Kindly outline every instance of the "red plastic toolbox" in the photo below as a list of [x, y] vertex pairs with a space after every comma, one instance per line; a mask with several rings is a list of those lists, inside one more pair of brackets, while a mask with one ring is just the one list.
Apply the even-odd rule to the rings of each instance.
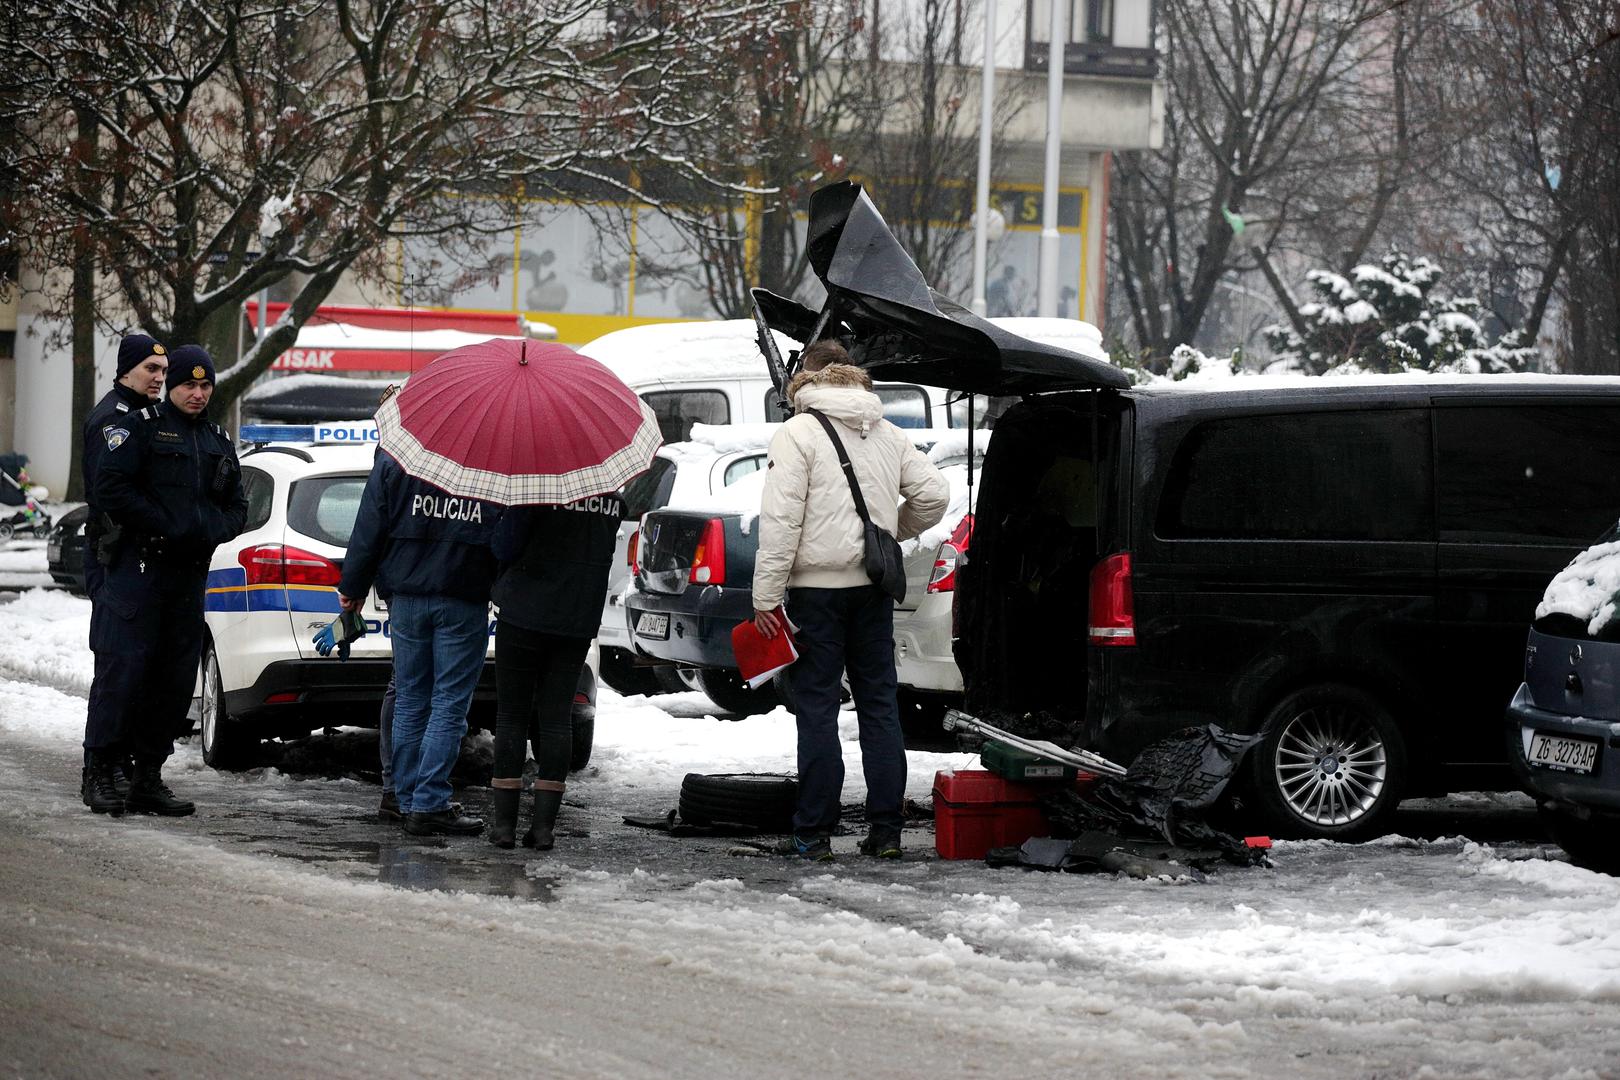
[[955, 860], [982, 859], [991, 848], [1019, 845], [1031, 837], [1049, 834], [1049, 825], [1036, 800], [1039, 793], [1051, 788], [1006, 780], [988, 771], [960, 770], [937, 773], [933, 789], [936, 829], [936, 850], [942, 858]]

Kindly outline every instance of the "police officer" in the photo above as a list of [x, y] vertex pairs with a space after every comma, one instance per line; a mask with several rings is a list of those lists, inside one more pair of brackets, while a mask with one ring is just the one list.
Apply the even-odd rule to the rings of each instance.
[[[166, 348], [149, 335], [131, 335], [120, 341], [113, 387], [90, 412], [81, 431], [83, 489], [88, 498], [93, 489], [100, 459], [107, 452], [106, 431], [123, 423], [126, 416], [161, 400], [168, 361]], [[105, 534], [100, 512], [92, 501], [86, 526], [83, 563], [87, 593], [94, 605], [102, 577], [102, 569], [96, 554], [97, 543]], [[81, 779], [81, 795], [87, 806], [92, 804], [90, 755], [87, 747]], [[128, 793], [127, 762], [115, 762], [115, 781], [121, 795]]]
[[[161, 767], [173, 750], [173, 734], [182, 728], [197, 673], [203, 633], [203, 601], [208, 563], [216, 546], [241, 532], [247, 507], [234, 447], [226, 431], [206, 418], [215, 378], [214, 363], [200, 346], [181, 346], [170, 354], [165, 401], [126, 415], [104, 428], [91, 500], [117, 533], [117, 543], [103, 546], [104, 574], [92, 612], [90, 643], [95, 655], [95, 673], [90, 695], [85, 744], [91, 756], [91, 810], [116, 814], [125, 811], [173, 816], [193, 813], [194, 803], [177, 799], [161, 779]], [[134, 759], [127, 797], [118, 797], [112, 767], [125, 754]]]

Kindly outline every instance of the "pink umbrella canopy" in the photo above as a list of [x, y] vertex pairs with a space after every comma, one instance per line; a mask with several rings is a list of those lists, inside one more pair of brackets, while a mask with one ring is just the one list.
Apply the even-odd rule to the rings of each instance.
[[410, 378], [403, 390], [383, 403], [376, 415], [380, 445], [408, 474], [454, 494], [508, 505], [559, 504], [614, 491], [647, 468], [663, 439], [654, 412], [605, 366], [562, 345], [524, 340], [493, 339], [447, 352]]

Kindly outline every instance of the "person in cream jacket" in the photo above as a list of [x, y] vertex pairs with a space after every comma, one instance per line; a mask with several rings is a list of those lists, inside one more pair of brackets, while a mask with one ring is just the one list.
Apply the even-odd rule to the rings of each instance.
[[858, 715], [870, 832], [859, 848], [866, 855], [899, 858], [906, 762], [896, 697], [892, 600], [868, 579], [864, 566], [864, 530], [835, 447], [811, 409], [829, 417], [845, 447], [873, 522], [903, 541], [939, 523], [950, 500], [947, 481], [901, 430], [886, 420], [868, 373], [848, 363], [847, 353], [836, 342], [820, 342], [805, 350], [805, 369], [790, 382], [789, 397], [797, 415], [786, 421], [770, 443], [753, 586], [756, 626], [768, 637], [782, 630], [783, 607], [795, 626], [799, 658], [785, 673], [798, 730], [799, 792], [793, 834], [783, 852], [818, 861], [831, 858], [830, 835], [838, 823], [844, 770], [838, 734], [841, 676], [846, 670]]

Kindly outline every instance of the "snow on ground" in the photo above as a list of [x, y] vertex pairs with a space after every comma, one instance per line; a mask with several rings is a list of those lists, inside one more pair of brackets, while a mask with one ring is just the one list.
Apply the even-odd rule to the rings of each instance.
[[17, 600], [0, 608], [4, 629], [4, 642], [0, 646], [0, 675], [46, 685], [77, 694], [88, 694], [94, 667], [93, 657], [88, 648], [90, 604], [87, 599], [73, 596], [64, 591], [36, 588], [22, 594]]
[[0, 589], [12, 589], [49, 587], [52, 583], [47, 566], [45, 541], [34, 539], [15, 539], [0, 546]]
[[[723, 840], [679, 841], [626, 828], [618, 819], [653, 805], [672, 805], [685, 772], [786, 772], [794, 768], [794, 725], [784, 709], [741, 721], [719, 719], [701, 694], [622, 698], [603, 688], [592, 768], [570, 780], [566, 833], [557, 852], [510, 854], [553, 904], [443, 891], [469, 887], [442, 873], [445, 859], [465, 869], [508, 858], [476, 840], [390, 853], [400, 878], [351, 861], [274, 871], [293, 895], [320, 896], [358, 880], [412, 881], [408, 873], [438, 866], [429, 895], [388, 890], [379, 902], [412, 906], [431, 905], [469, 926], [540, 937], [566, 924], [571, 939], [629, 951], [695, 979], [792, 986], [839, 1000], [959, 1024], [965, 1054], [977, 1038], [1053, 1040], [1119, 1067], [1115, 1075], [1603, 1075], [1620, 1051], [1620, 881], [1569, 866], [1543, 845], [1387, 838], [1370, 844], [1279, 843], [1274, 868], [1213, 874], [1205, 883], [995, 870], [921, 856], [883, 865], [847, 853], [826, 867], [735, 857]], [[33, 591], [0, 608], [0, 748], [9, 756], [28, 744], [68, 750], [83, 734], [88, 603], [56, 592]], [[194, 745], [182, 747], [168, 770], [205, 811], [182, 827], [198, 829], [199, 844], [177, 833], [162, 840], [167, 858], [215, 852], [234, 820], [257, 836], [288, 822], [279, 843], [322, 847], [307, 825], [353, 820], [376, 790], [353, 780], [336, 781], [282, 775], [275, 768], [227, 775], [205, 768]], [[974, 766], [961, 754], [910, 754], [908, 794], [926, 797], [936, 770]], [[853, 713], [845, 713], [846, 804], [862, 800], [862, 779]], [[356, 851], [376, 851], [376, 823], [346, 826], [363, 834]], [[926, 831], [911, 833], [914, 849], [929, 843]]]

